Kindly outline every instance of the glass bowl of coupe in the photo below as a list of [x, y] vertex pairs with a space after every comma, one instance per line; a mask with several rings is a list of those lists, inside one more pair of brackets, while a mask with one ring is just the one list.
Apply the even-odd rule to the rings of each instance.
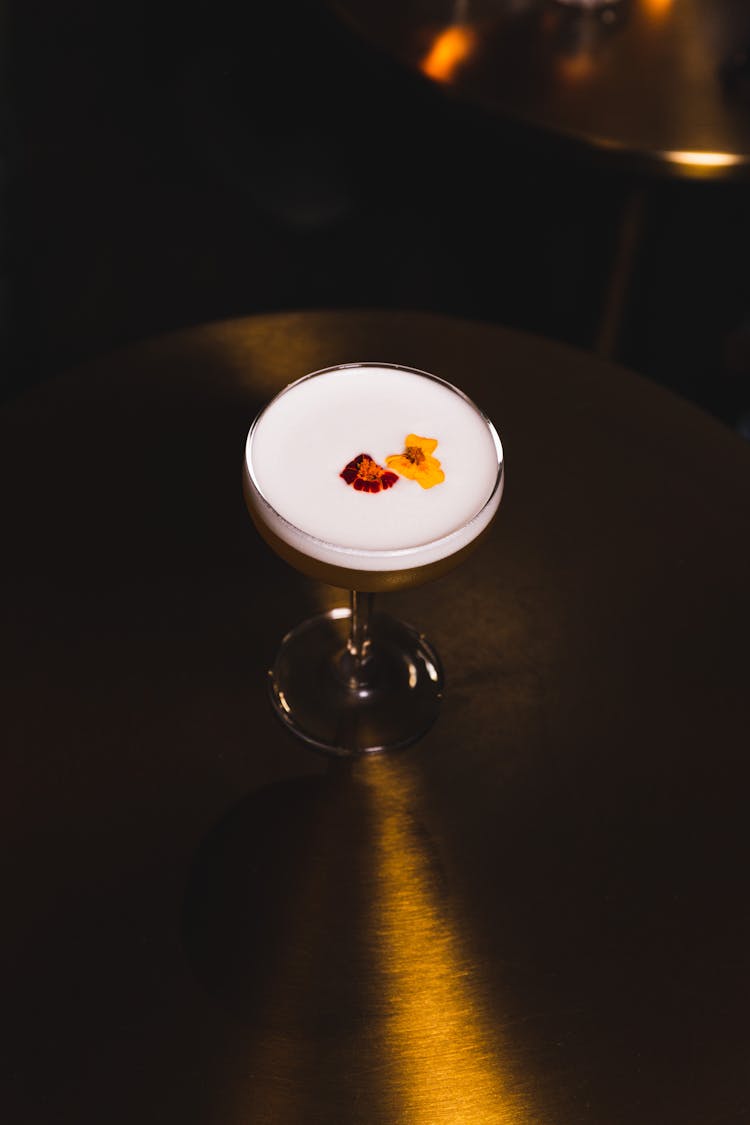
[[316, 371], [287, 386], [258, 414], [247, 436], [243, 476], [246, 503], [259, 533], [283, 559], [310, 577], [350, 590], [350, 604], [306, 620], [286, 635], [268, 677], [272, 703], [286, 727], [319, 749], [341, 755], [400, 748], [414, 742], [431, 726], [437, 716], [444, 680], [435, 649], [413, 627], [372, 609], [373, 594], [418, 585], [453, 569], [479, 542], [494, 518], [502, 495], [504, 478], [502, 445], [493, 424], [459, 389], [427, 372], [385, 363], [352, 363]]

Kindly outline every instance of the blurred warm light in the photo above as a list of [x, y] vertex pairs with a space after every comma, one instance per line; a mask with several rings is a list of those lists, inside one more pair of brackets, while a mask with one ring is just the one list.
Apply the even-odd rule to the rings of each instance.
[[452, 25], [437, 35], [428, 54], [423, 58], [419, 65], [422, 72], [429, 77], [437, 81], [450, 83], [460, 67], [475, 50], [477, 39], [476, 34], [471, 28], [461, 25]]
[[577, 54], [568, 56], [561, 56], [557, 63], [561, 78], [574, 82], [583, 80], [589, 77], [595, 69], [594, 57], [588, 52], [582, 51]]
[[658, 18], [663, 16], [672, 8], [673, 0], [644, 0], [644, 6], [648, 14]]
[[664, 158], [671, 163], [705, 169], [730, 167], [739, 164], [742, 160], [736, 155], [727, 153], [704, 151], [668, 151], [664, 153]]

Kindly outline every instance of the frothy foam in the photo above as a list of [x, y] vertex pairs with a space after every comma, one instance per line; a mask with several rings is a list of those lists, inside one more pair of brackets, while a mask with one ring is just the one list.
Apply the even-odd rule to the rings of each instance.
[[[503, 453], [495, 430], [478, 409], [455, 388], [426, 374], [389, 366], [353, 365], [306, 377], [281, 392], [259, 415], [249, 433], [246, 448], [246, 470], [253, 511], [275, 535], [302, 553], [326, 563], [355, 569], [384, 571], [424, 565], [451, 555], [472, 541], [489, 524], [501, 499], [502, 479], [496, 488]], [[343, 468], [362, 451], [385, 468], [388, 455], [402, 454], [407, 433], [438, 439], [435, 453], [445, 474], [444, 482], [426, 490], [416, 481], [401, 477], [393, 487], [377, 493], [358, 492], [339, 477]]]

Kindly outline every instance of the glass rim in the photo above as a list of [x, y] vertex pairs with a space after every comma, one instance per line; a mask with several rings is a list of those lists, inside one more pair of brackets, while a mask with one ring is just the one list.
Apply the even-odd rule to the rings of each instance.
[[[498, 432], [489, 417], [467, 394], [450, 382], [424, 370], [401, 364], [375, 361], [363, 361], [331, 365], [311, 372], [286, 385], [263, 406], [254, 419], [247, 434], [245, 445], [244, 467], [255, 493], [264, 506], [284, 525], [290, 528], [299, 536], [345, 558], [349, 556], [368, 559], [397, 559], [410, 556], [425, 549], [441, 545], [462, 534], [480, 518], [494, 499], [503, 481], [504, 475], [504, 461], [503, 448]], [[264, 415], [276, 401], [301, 384], [315, 377], [354, 368], [384, 368], [419, 375], [443, 386], [463, 399], [482, 419], [487, 427], [497, 455], [498, 468], [493, 487], [487, 499], [473, 516], [459, 527], [444, 535], [404, 548], [357, 548], [329, 542], [299, 527], [279, 512], [265, 496], [257, 480], [252, 463], [252, 443], [255, 432]]]

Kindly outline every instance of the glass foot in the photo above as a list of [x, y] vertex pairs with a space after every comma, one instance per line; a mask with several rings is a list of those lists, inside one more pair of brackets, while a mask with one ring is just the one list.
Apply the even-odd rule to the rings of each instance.
[[411, 627], [384, 614], [374, 613], [370, 619], [363, 660], [349, 651], [351, 609], [342, 607], [306, 620], [285, 636], [273, 667], [269, 671], [269, 687], [273, 705], [284, 725], [299, 737], [322, 751], [342, 756], [402, 748], [418, 740], [435, 722], [442, 696], [443, 676], [439, 658], [427, 641]]

